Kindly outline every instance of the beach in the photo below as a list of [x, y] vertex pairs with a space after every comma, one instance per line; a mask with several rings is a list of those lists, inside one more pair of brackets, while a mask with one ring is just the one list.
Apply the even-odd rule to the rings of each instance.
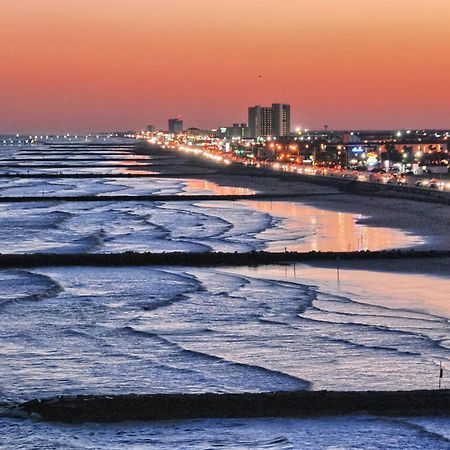
[[[385, 198], [375, 195], [369, 196], [365, 193], [358, 195], [346, 192], [342, 195], [342, 191], [331, 186], [301, 182], [302, 178], [278, 176], [276, 171], [270, 176], [262, 176], [257, 169], [246, 168], [244, 175], [238, 168], [235, 173], [228, 168], [224, 168], [219, 164], [215, 166], [211, 163], [200, 159], [191, 157], [186, 161], [179, 162], [182, 152], [176, 153], [166, 150], [164, 154], [169, 155], [173, 158], [174, 163], [170, 165], [170, 172], [182, 175], [185, 171], [189, 172], [192, 165], [202, 167], [206, 166], [207, 170], [200, 178], [211, 181], [224, 186], [236, 185], [259, 192], [280, 194], [285, 193], [293, 194], [298, 193], [302, 204], [315, 206], [328, 210], [352, 213], [359, 216], [358, 223], [370, 225], [372, 227], [384, 227], [404, 230], [408, 233], [420, 235], [427, 239], [427, 248], [435, 248], [441, 250], [450, 249], [450, 205], [430, 203], [424, 201], [390, 198]], [[308, 198], [312, 194], [332, 194], [328, 197]], [[164, 152], [164, 150], [155, 149], [150, 146], [151, 150], [140, 150], [140, 152]], [[158, 172], [164, 174], [168, 169], [158, 166]]]

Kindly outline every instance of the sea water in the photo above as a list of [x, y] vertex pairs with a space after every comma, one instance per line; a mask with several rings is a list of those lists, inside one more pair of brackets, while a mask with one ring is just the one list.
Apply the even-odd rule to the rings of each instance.
[[[108, 268], [74, 267], [0, 271], [0, 403], [7, 405], [34, 398], [68, 394], [100, 394], [202, 392], [256, 392], [307, 389], [411, 389], [436, 387], [438, 362], [449, 363], [449, 326], [444, 297], [449, 287], [449, 277], [407, 275], [383, 278], [382, 272], [343, 271], [339, 286], [333, 270], [292, 266], [257, 269], [168, 267]], [[268, 249], [291, 245], [327, 249], [332, 221], [346, 214], [301, 206], [292, 214], [283, 205], [257, 202], [183, 202], [110, 202], [90, 203], [33, 202], [1, 204], [2, 252], [173, 250], [191, 251]], [[204, 420], [106, 425], [63, 425], [43, 423], [35, 419], [0, 418], [0, 447], [5, 448], [286, 448], [323, 449], [449, 448], [450, 429], [446, 419], [387, 419], [361, 416], [313, 419]], [[51, 192], [90, 192], [169, 192], [181, 195], [191, 189], [204, 190], [186, 180], [59, 179], [42, 181]], [[389, 249], [399, 241], [405, 245], [420, 244], [421, 239], [396, 230], [376, 230], [385, 235], [378, 245]], [[28, 178], [17, 185], [3, 181], [4, 195], [24, 195], [43, 186]], [[357, 215], [345, 215], [347, 235], [361, 233]], [[397, 286], [408, 286], [408, 294]]]

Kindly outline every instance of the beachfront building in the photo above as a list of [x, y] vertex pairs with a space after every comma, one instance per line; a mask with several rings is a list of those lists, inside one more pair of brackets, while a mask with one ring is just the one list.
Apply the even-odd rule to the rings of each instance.
[[237, 140], [244, 139], [249, 137], [249, 133], [248, 128], [246, 123], [233, 123], [232, 126], [223, 127], [219, 127], [216, 131], [216, 135], [220, 138], [230, 139]]
[[286, 104], [272, 104], [272, 126], [273, 136], [282, 137], [286, 136], [290, 136], [290, 105]]
[[248, 118], [249, 134], [251, 138], [267, 137], [272, 136], [272, 111], [271, 107], [263, 107], [259, 105], [248, 108]]
[[290, 105], [286, 104], [273, 104], [269, 107], [266, 107], [258, 105], [248, 108], [248, 117], [249, 137], [253, 138], [268, 137], [274, 136], [277, 137], [290, 136]]
[[168, 124], [168, 129], [170, 134], [179, 134], [183, 132], [183, 122], [181, 119], [175, 118], [173, 119], [169, 119]]

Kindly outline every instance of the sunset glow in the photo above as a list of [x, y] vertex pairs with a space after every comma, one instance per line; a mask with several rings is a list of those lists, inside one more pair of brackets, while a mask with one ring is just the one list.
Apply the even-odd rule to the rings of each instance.
[[279, 0], [127, 0], [16, 0], [2, 2], [0, 21], [1, 70], [0, 75], [0, 131], [4, 133], [121, 130], [141, 128], [150, 123], [164, 127], [168, 117], [181, 115], [187, 126], [210, 127], [246, 120], [247, 105], [286, 102], [292, 104], [292, 125], [313, 128], [370, 128], [447, 127], [450, 119], [450, 87], [448, 81], [450, 66], [450, 3], [446, 0], [431, 0], [425, 4], [422, 0]]

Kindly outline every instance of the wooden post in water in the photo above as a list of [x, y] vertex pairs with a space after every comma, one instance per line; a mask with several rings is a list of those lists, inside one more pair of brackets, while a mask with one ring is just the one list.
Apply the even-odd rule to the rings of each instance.
[[336, 259], [336, 265], [337, 277], [337, 281], [339, 285], [340, 282], [340, 259], [338, 256]]
[[439, 385], [438, 383], [439, 390], [441, 389], [441, 385], [443, 377], [443, 372], [442, 361], [440, 361], [439, 374]]

